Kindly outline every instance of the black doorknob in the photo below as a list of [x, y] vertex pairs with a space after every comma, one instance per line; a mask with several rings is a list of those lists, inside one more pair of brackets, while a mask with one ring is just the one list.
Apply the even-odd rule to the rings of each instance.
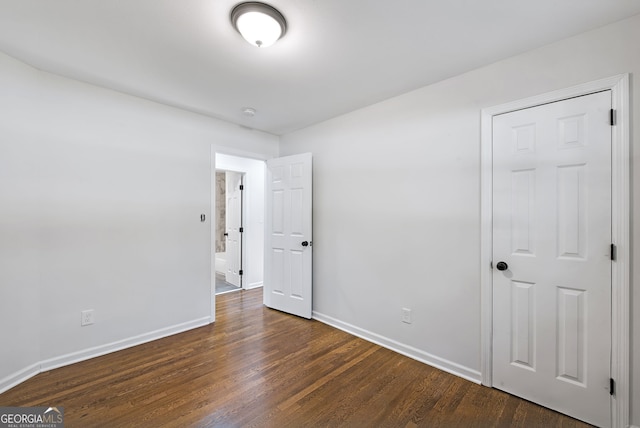
[[496, 268], [500, 271], [504, 271], [508, 269], [508, 265], [506, 262], [502, 261], [501, 261], [497, 263]]
[[306, 247], [310, 244], [309, 243], [308, 241], [304, 241], [300, 244], [304, 247]]

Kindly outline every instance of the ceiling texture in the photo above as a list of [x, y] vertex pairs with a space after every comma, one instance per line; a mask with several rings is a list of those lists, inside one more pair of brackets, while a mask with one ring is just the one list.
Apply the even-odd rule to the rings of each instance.
[[[286, 35], [272, 47], [261, 49], [246, 43], [230, 24], [230, 11], [241, 0], [0, 0], [0, 50], [39, 69], [274, 134], [281, 135], [579, 33], [640, 13], [640, 0], [270, 0], [266, 1], [281, 11], [289, 23]], [[252, 119], [243, 115], [242, 107], [254, 107], [257, 112]]]

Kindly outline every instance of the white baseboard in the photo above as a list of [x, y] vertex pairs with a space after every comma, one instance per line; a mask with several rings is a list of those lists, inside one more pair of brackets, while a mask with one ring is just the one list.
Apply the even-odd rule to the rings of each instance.
[[258, 282], [251, 283], [244, 289], [248, 290], [256, 288], [263, 287], [263, 281], [260, 281]]
[[31, 365], [27, 367], [0, 380], [0, 393], [4, 392], [40, 373], [40, 362]]
[[40, 361], [5, 378], [0, 381], [0, 393], [4, 392], [9, 389], [42, 372], [69, 365], [142, 344], [156, 340], [199, 327], [210, 324], [210, 317], [208, 316], [194, 320], [153, 331], [121, 340], [44, 360]]
[[436, 356], [377, 334], [314, 311], [312, 317], [316, 320], [371, 342], [418, 361], [478, 384], [481, 384], [481, 374], [480, 372]]

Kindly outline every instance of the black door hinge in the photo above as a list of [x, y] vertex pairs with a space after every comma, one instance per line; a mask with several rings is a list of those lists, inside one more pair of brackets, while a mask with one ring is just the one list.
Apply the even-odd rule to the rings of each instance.
[[610, 249], [611, 260], [614, 261], [617, 259], [617, 250], [616, 245], [612, 243]]
[[242, 227], [239, 228], [239, 233], [243, 233], [244, 232], [244, 228]]
[[610, 378], [610, 395], [615, 395], [615, 382], [613, 378]]
[[610, 112], [610, 124], [611, 126], [615, 126], [617, 121], [615, 120], [617, 119], [616, 115], [616, 111], [615, 109], [611, 109]]
[[244, 186], [242, 183], [239, 187], [239, 190], [242, 190], [240, 191], [244, 190]]
[[242, 276], [243, 275], [243, 271], [241, 268], [239, 271], [239, 275]]

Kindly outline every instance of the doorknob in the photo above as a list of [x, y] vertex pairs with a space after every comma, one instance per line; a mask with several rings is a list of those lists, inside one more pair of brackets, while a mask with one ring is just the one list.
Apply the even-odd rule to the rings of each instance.
[[308, 241], [304, 241], [300, 244], [304, 247], [305, 247], [309, 246], [309, 242]]
[[500, 271], [504, 271], [508, 269], [508, 265], [506, 262], [502, 261], [501, 261], [496, 264], [496, 268]]

